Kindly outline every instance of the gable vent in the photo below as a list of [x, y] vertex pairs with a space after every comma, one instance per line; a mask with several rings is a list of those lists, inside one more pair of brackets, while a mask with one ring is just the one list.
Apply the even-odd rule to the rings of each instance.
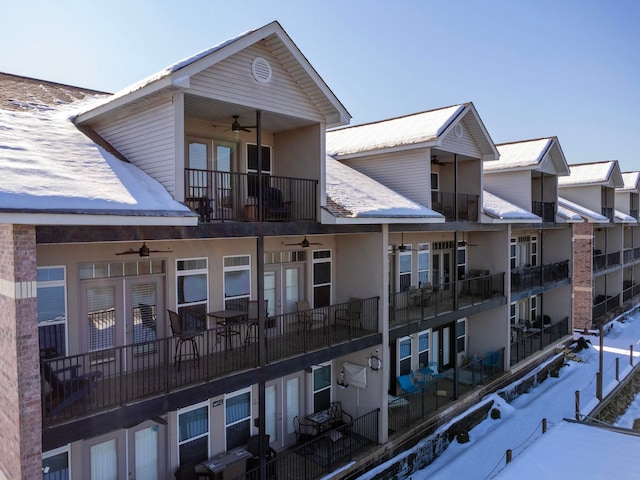
[[256, 81], [262, 84], [266, 84], [270, 82], [272, 75], [272, 70], [270, 65], [268, 61], [261, 57], [256, 57], [252, 62], [251, 68], [252, 74]]

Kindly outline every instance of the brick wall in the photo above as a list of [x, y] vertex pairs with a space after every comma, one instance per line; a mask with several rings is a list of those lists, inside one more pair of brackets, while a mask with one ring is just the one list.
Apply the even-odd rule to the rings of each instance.
[[0, 229], [0, 325], [0, 377], [3, 387], [0, 391], [0, 430], [2, 434], [2, 454], [0, 458], [0, 475], [10, 479], [41, 479], [41, 408], [36, 293], [36, 266], [35, 227], [2, 224]]
[[580, 329], [590, 328], [592, 320], [593, 278], [592, 266], [593, 256], [593, 248], [592, 244], [593, 226], [586, 222], [573, 224], [573, 267], [572, 271], [573, 275], [572, 279], [573, 297], [573, 329]]

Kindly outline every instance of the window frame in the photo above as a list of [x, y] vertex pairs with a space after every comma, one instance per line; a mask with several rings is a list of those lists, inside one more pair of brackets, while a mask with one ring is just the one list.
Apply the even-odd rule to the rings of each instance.
[[[413, 367], [413, 360], [412, 356], [413, 352], [413, 344], [411, 336], [405, 336], [397, 339], [398, 370], [398, 375], [408, 375]], [[403, 345], [409, 345], [409, 350], [408, 355], [403, 355], [402, 350]], [[404, 370], [403, 369], [403, 365], [405, 365], [408, 360], [409, 368]]]
[[[226, 309], [234, 304], [239, 303], [248, 302], [251, 297], [252, 289], [252, 260], [250, 254], [238, 254], [234, 255], [227, 255], [223, 256], [222, 283], [222, 287], [223, 303]], [[248, 291], [239, 295], [227, 296], [227, 273], [234, 272], [246, 272], [248, 273]], [[226, 261], [230, 259], [237, 259], [239, 258], [246, 258], [247, 262], [240, 265], [226, 265]]]
[[[333, 257], [331, 249], [317, 249], [312, 252], [312, 272], [313, 307], [317, 308], [330, 306], [332, 304], [333, 284]], [[315, 266], [326, 262], [329, 266], [329, 282], [316, 282], [316, 275]], [[320, 294], [317, 294], [317, 290], [324, 289], [328, 286], [329, 292], [326, 305], [322, 305], [318, 300], [321, 298]], [[328, 256], [318, 256], [325, 253]]]
[[[323, 410], [329, 406], [331, 401], [332, 395], [332, 383], [331, 379], [333, 378], [332, 370], [333, 370], [331, 362], [326, 362], [321, 364], [312, 366], [311, 379], [311, 389], [312, 399], [313, 413]], [[329, 372], [327, 384], [317, 389], [316, 390], [315, 381], [315, 376], [317, 371], [325, 369], [325, 368], [329, 368]], [[318, 405], [316, 401], [316, 396], [321, 393], [329, 390], [329, 405]]]
[[[207, 438], [206, 458], [208, 458], [211, 450], [211, 405], [209, 400], [182, 408], [178, 409], [176, 413], [176, 443], [178, 463], [182, 465], [180, 450], [180, 447], [183, 445], [205, 437]], [[186, 440], [180, 440], [180, 415], [206, 407], [207, 411], [207, 423], [206, 421], [207, 428], [205, 433], [201, 433]]]
[[[419, 288], [420, 288], [430, 283], [431, 262], [431, 258], [430, 243], [418, 243], [417, 246], [418, 250], [417, 255], [417, 268], [418, 284]], [[427, 261], [427, 265], [426, 269], [421, 269], [421, 257], [426, 255]], [[426, 271], [426, 276], [422, 275]]]
[[65, 265], [56, 265], [54, 266], [47, 266], [37, 267], [37, 274], [45, 270], [61, 269], [63, 276], [62, 280], [54, 280], [36, 281], [36, 292], [37, 298], [41, 298], [41, 295], [37, 292], [41, 289], [63, 287], [64, 318], [61, 320], [52, 320], [41, 323], [38, 319], [39, 348], [42, 352], [42, 347], [40, 344], [40, 328], [49, 327], [55, 325], [64, 325], [64, 352], [59, 352], [61, 356], [65, 356], [69, 350], [69, 339], [68, 316], [68, 297], [67, 274], [67, 270]]
[[[210, 289], [209, 274], [209, 262], [207, 257], [193, 257], [189, 258], [184, 258], [176, 259], [175, 263], [176, 283], [176, 309], [179, 314], [186, 310], [197, 311], [198, 315], [197, 321], [201, 323], [197, 328], [206, 328], [207, 319], [206, 314], [209, 310], [209, 293]], [[205, 292], [205, 299], [191, 302], [186, 302], [180, 303], [179, 286], [180, 284], [179, 277], [199, 276], [204, 274], [206, 283]], [[198, 262], [204, 260], [204, 267], [181, 269], [180, 262]], [[204, 304], [204, 312], [199, 311]], [[204, 315], [201, 319], [199, 315]]]
[[48, 451], [42, 453], [42, 465], [43, 463], [42, 472], [44, 477], [47, 472], [44, 471], [45, 467], [44, 466], [45, 460], [54, 457], [64, 454], [66, 454], [67, 458], [67, 475], [66, 480], [72, 480], [72, 471], [71, 467], [72, 463], [71, 450], [70, 443], [61, 447]]
[[[422, 368], [427, 367], [429, 362], [431, 361], [430, 356], [431, 350], [430, 346], [431, 338], [431, 329], [418, 332], [417, 339], [417, 349], [418, 365]], [[426, 335], [426, 348], [421, 348], [421, 339]], [[423, 359], [422, 357], [426, 357]]]
[[[412, 244], [404, 244], [407, 249], [406, 251], [398, 251], [398, 271], [397, 273], [398, 283], [399, 292], [408, 291], [413, 284], [413, 265]], [[403, 257], [408, 257], [409, 261], [409, 271], [403, 270], [402, 264]], [[402, 280], [404, 276], [409, 278], [408, 284], [403, 286]]]
[[[237, 445], [228, 445], [229, 440], [228, 429], [245, 422], [248, 422], [248, 437], [251, 433], [252, 406], [253, 398], [251, 386], [224, 395], [224, 425], [225, 439], [224, 437], [226, 451], [228, 451], [247, 442], [241, 443]], [[228, 423], [227, 418], [227, 402], [232, 399], [248, 394], [249, 394], [248, 403], [248, 412], [247, 416], [235, 421]]]

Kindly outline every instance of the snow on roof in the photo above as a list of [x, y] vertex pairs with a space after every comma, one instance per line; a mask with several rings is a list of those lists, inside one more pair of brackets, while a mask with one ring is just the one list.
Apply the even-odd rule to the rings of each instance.
[[553, 138], [540, 138], [542, 139], [530, 140], [498, 145], [496, 147], [500, 155], [499, 161], [483, 162], [483, 171], [490, 171], [536, 166], [540, 163], [553, 142]]
[[444, 222], [444, 216], [405, 197], [365, 175], [345, 165], [331, 157], [327, 155], [326, 166], [326, 194], [334, 202], [347, 212], [349, 218], [387, 218], [391, 217], [431, 219], [436, 222]]
[[578, 204], [570, 201], [562, 197], [558, 197], [558, 205], [563, 208], [569, 211], [579, 215], [584, 218], [590, 223], [594, 223], [609, 222], [609, 218], [602, 215]]
[[628, 191], [637, 192], [640, 188], [640, 172], [626, 172], [622, 174], [624, 186], [615, 190], [619, 191]]
[[582, 221], [582, 217], [576, 213], [566, 208], [559, 204], [558, 203], [557, 210], [557, 215], [561, 218], [565, 220], [570, 223], [578, 222]]
[[620, 211], [616, 210], [614, 210], [614, 215], [615, 219], [622, 223], [637, 223], [637, 221], [635, 218], [628, 215]]
[[494, 218], [502, 220], [516, 220], [520, 221], [525, 220], [531, 222], [541, 222], [541, 218], [528, 211], [509, 202], [485, 190], [483, 191], [483, 209], [484, 213]]
[[326, 150], [329, 155], [344, 155], [422, 143], [435, 140], [464, 109], [465, 105], [461, 104], [372, 123], [354, 126], [328, 131], [326, 137]]
[[607, 161], [602, 162], [574, 165], [569, 166], [571, 172], [569, 176], [559, 177], [558, 184], [560, 187], [565, 186], [570, 186], [592, 184], [600, 184], [607, 183], [614, 168], [617, 162], [615, 161]]
[[[102, 100], [99, 95], [91, 100], [71, 103], [54, 108], [43, 106], [26, 111], [14, 111], [0, 110], [0, 161], [2, 165], [2, 174], [0, 178], [0, 213], [86, 214], [101, 215], [104, 220], [95, 220], [96, 224], [127, 222], [131, 224], [196, 224], [197, 218], [187, 207], [175, 201], [162, 185], [133, 165], [119, 160], [98, 146], [76, 128], [69, 118], [83, 105]], [[148, 217], [156, 217], [155, 222]], [[114, 215], [121, 219], [115, 220]]]

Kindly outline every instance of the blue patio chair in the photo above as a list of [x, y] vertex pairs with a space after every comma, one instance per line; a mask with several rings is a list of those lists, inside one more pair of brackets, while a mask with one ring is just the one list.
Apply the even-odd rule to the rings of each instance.
[[402, 375], [397, 377], [400, 386], [405, 392], [410, 393], [415, 393], [420, 392], [421, 388], [413, 383], [408, 375]]
[[410, 370], [410, 379], [414, 385], [416, 385], [422, 388], [426, 386], [427, 382], [423, 374], [420, 375], [421, 379], [415, 374], [414, 370]]
[[438, 362], [429, 362], [428, 364], [428, 368], [432, 371], [431, 378], [432, 376], [432, 380], [438, 380], [442, 378], [443, 376], [440, 372]]
[[500, 355], [496, 352], [490, 350], [482, 361], [483, 370], [487, 370], [491, 372], [491, 375], [495, 374], [498, 369], [500, 359]]

